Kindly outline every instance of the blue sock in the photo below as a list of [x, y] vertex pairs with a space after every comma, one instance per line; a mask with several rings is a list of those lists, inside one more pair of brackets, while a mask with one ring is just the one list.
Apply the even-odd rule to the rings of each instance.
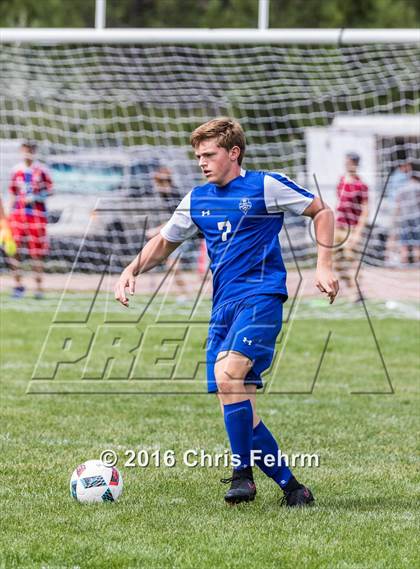
[[226, 429], [230, 442], [232, 453], [239, 456], [240, 460], [240, 465], [233, 468], [237, 471], [251, 465], [251, 453], [253, 433], [253, 415], [252, 406], [249, 399], [240, 402], [224, 405], [224, 418]]
[[[255, 457], [254, 462], [267, 476], [271, 478], [282, 488], [284, 488], [292, 477], [293, 476], [291, 471], [286, 464], [282, 457], [279, 465], [278, 460], [279, 448], [277, 443], [272, 434], [262, 421], [261, 421], [253, 430], [252, 450], [261, 450], [260, 458]], [[268, 466], [262, 461], [266, 455], [273, 455], [275, 458], [275, 464], [272, 466]]]

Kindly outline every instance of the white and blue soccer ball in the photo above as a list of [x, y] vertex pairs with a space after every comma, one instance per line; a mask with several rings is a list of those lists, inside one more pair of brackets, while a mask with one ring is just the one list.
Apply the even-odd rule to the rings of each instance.
[[100, 460], [89, 460], [77, 466], [72, 475], [70, 481], [70, 490], [71, 496], [80, 502], [87, 503], [114, 501], [118, 500], [123, 490], [123, 481], [120, 473], [117, 468], [113, 467], [107, 466]]

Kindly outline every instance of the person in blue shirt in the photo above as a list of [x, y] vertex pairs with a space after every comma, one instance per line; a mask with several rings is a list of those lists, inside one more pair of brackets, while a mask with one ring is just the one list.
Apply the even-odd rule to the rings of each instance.
[[161, 263], [184, 241], [201, 231], [206, 241], [213, 279], [213, 304], [207, 344], [207, 368], [208, 392], [217, 393], [231, 447], [234, 466], [232, 477], [221, 480], [231, 485], [225, 496], [226, 502], [233, 504], [254, 499], [256, 492], [252, 468], [254, 463], [284, 491], [284, 504], [293, 507], [311, 504], [314, 500], [312, 492], [295, 478], [283, 459], [275, 438], [257, 414], [256, 405], [256, 390], [262, 386], [261, 374], [271, 365], [276, 339], [282, 325], [282, 308], [287, 298], [286, 271], [282, 258], [279, 236], [285, 211], [313, 218], [318, 247], [316, 286], [332, 303], [340, 289], [332, 269], [332, 250], [334, 235], [334, 217], [330, 208], [319, 199], [282, 173], [244, 170], [241, 166], [245, 151], [245, 135], [239, 123], [228, 117], [220, 117], [200, 126], [191, 134], [191, 143], [200, 167], [208, 182], [195, 188], [184, 197], [170, 219], [157, 235], [147, 243], [139, 254], [124, 270], [115, 286], [115, 299], [128, 307], [127, 287], [130, 295], [134, 294], [136, 277]]

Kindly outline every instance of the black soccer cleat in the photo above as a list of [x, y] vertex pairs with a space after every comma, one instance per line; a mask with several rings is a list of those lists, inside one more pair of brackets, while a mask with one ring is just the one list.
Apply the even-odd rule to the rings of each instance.
[[231, 478], [221, 479], [221, 482], [226, 484], [231, 483], [231, 486], [224, 498], [226, 502], [233, 505], [243, 502], [254, 501], [256, 493], [256, 488], [253, 477], [252, 468], [249, 466], [240, 470], [234, 470]]
[[284, 491], [284, 495], [281, 501], [281, 506], [285, 505], [288, 507], [301, 507], [310, 505], [314, 502], [314, 498], [312, 493], [310, 489], [302, 485], [300, 487], [289, 492]]

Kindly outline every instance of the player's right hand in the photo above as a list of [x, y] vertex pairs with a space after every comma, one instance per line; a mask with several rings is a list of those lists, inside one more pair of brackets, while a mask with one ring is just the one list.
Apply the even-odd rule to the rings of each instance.
[[122, 273], [114, 288], [115, 298], [118, 301], [124, 306], [128, 307], [129, 301], [126, 295], [126, 291], [127, 287], [131, 296], [135, 293], [135, 277], [131, 269], [126, 268]]

